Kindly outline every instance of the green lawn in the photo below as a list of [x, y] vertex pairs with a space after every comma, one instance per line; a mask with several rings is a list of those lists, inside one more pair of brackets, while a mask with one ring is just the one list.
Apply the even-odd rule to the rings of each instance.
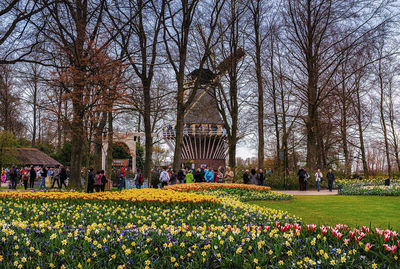
[[353, 227], [363, 226], [361, 225], [376, 227], [385, 228], [389, 227], [400, 232], [400, 197], [382, 196], [347, 196], [335, 195], [333, 196], [295, 196], [295, 199], [290, 201], [253, 201], [248, 203], [252, 204], [287, 211], [292, 214], [302, 218], [304, 223], [322, 225], [346, 224]]

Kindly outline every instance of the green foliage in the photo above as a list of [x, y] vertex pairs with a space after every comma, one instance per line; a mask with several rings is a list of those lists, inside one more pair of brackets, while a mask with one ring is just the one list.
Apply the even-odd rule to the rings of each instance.
[[1, 168], [5, 165], [12, 165], [17, 164], [16, 152], [15, 150], [18, 145], [18, 142], [14, 135], [10, 132], [6, 131], [1, 131], [0, 134], [0, 168]]
[[62, 164], [66, 166], [67, 166], [70, 164], [71, 158], [72, 145], [70, 142], [66, 142], [61, 149], [59, 153], [51, 153], [50, 156]]
[[140, 169], [141, 170], [143, 170], [144, 164], [144, 147], [138, 142], [136, 142], [136, 167]]
[[54, 147], [51, 145], [47, 143], [38, 143], [33, 147], [36, 148], [41, 151], [49, 155], [50, 154], [53, 152], [54, 152]]
[[130, 155], [128, 147], [125, 144], [121, 143], [112, 143], [112, 153], [113, 159], [131, 159], [131, 155]]
[[30, 141], [23, 137], [19, 137], [18, 139], [17, 137], [18, 142], [18, 146], [21, 147], [31, 147], [31, 141]]
[[[121, 143], [113, 143], [112, 146], [112, 153], [113, 159], [129, 159], [131, 163], [132, 159], [132, 156], [131, 156], [128, 148], [125, 144]], [[144, 164], [144, 147], [138, 142], [136, 142], [136, 167], [142, 170], [143, 170]]]

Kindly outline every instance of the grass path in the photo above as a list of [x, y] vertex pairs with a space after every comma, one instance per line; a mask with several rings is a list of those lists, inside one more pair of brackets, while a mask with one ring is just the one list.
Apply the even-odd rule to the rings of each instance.
[[400, 232], [400, 197], [378, 196], [343, 196], [339, 195], [331, 196], [304, 196], [298, 195], [294, 200], [288, 201], [253, 201], [248, 203], [276, 209], [283, 210], [302, 218], [304, 223], [313, 223], [319, 225], [325, 225], [346, 224], [353, 227], [364, 226], [380, 227], [381, 229], [389, 227]]

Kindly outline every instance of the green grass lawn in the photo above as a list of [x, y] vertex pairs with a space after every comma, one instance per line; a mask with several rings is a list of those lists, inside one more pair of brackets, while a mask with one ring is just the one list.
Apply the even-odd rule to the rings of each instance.
[[382, 196], [347, 196], [335, 195], [333, 196], [295, 196], [295, 199], [290, 201], [253, 201], [248, 203], [252, 204], [287, 211], [292, 214], [302, 218], [304, 223], [310, 224], [325, 225], [346, 224], [352, 227], [367, 226], [378, 227], [382, 229], [389, 227], [400, 232], [400, 197]]

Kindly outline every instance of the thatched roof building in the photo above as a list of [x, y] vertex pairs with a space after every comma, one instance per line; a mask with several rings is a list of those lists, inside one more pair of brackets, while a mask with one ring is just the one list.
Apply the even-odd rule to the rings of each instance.
[[19, 165], [24, 166], [29, 166], [31, 165], [36, 166], [40, 166], [55, 167], [60, 165], [60, 163], [43, 152], [35, 148], [17, 148], [16, 151], [16, 157], [19, 163]]

